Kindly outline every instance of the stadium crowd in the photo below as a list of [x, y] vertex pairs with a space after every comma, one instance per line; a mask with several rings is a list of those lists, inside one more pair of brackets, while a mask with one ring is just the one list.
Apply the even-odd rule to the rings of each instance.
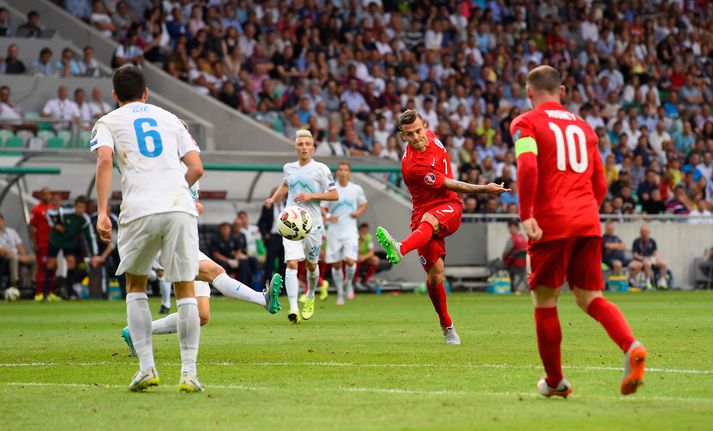
[[[517, 181], [509, 122], [528, 107], [524, 82], [527, 70], [538, 63], [550, 64], [560, 69], [566, 88], [567, 107], [592, 124], [600, 137], [601, 154], [604, 160], [611, 193], [602, 208], [603, 214], [658, 213], [689, 214], [710, 216], [713, 193], [713, 116], [709, 105], [713, 102], [713, 36], [706, 24], [713, 16], [713, 6], [704, 1], [569, 2], [501, 1], [317, 1], [110, 1], [66, 0], [66, 8], [122, 43], [115, 53], [115, 63], [154, 61], [169, 73], [291, 138], [297, 128], [308, 127], [319, 140], [318, 154], [358, 156], [368, 154], [399, 160], [401, 141], [394, 127], [394, 116], [406, 108], [418, 108], [447, 147], [461, 177], [477, 184], [497, 180], [512, 186]], [[517, 200], [515, 191], [498, 202], [476, 197], [470, 212], [512, 212]]]

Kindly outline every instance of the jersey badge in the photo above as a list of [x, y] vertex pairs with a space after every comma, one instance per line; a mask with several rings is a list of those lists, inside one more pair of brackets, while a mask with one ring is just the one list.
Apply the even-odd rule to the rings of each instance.
[[428, 185], [434, 185], [436, 182], [436, 178], [435, 174], [431, 173], [424, 175], [424, 182]]
[[515, 132], [512, 137], [512, 141], [514, 142], [518, 140], [520, 137], [521, 133], [521, 129], [519, 127]]

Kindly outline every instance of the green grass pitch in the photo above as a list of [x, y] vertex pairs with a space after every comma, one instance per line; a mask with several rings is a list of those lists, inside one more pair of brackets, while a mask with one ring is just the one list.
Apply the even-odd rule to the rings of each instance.
[[[0, 430], [158, 429], [351, 430], [476, 430], [538, 430], [551, 429], [652, 430], [713, 429], [713, 291], [608, 295], [623, 309], [638, 338], [649, 347], [647, 381], [637, 394], [626, 398], [617, 395], [623, 357], [598, 324], [576, 308], [568, 293], [561, 298], [560, 313], [563, 329], [563, 364], [575, 391], [567, 400], [536, 397], [534, 386], [543, 373], [537, 353], [530, 301], [526, 296], [449, 295], [450, 311], [464, 345], [445, 346], [427, 295], [362, 295], [339, 309], [334, 304], [334, 296], [318, 304], [313, 319], [296, 326], [289, 325], [284, 310], [273, 316], [258, 307], [219, 297], [212, 300], [212, 321], [202, 331], [198, 373], [208, 389], [205, 394], [180, 394], [176, 388], [181, 366], [176, 335], [154, 336], [154, 348], [162, 385], [146, 393], [129, 393], [126, 388], [139, 362], [129, 356], [119, 333], [125, 322], [124, 302], [93, 302], [50, 304], [18, 303], [0, 304]], [[152, 299], [151, 308], [155, 313], [159, 303]]]

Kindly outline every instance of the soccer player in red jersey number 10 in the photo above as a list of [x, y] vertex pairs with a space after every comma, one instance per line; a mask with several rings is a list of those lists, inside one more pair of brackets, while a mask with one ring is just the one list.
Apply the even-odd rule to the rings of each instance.
[[471, 194], [478, 193], [497, 195], [509, 190], [498, 184], [478, 185], [461, 182], [454, 179], [448, 152], [433, 132], [429, 129], [419, 113], [413, 110], [407, 110], [400, 116], [398, 125], [401, 136], [408, 144], [402, 158], [402, 173], [404, 181], [412, 196], [413, 208], [410, 227], [413, 232], [399, 244], [383, 227], [378, 227], [376, 233], [378, 241], [386, 251], [388, 260], [394, 264], [399, 263], [403, 256], [413, 250], [417, 250], [420, 262], [427, 274], [427, 288], [429, 296], [438, 315], [446, 344], [457, 345], [461, 343], [447, 310], [446, 295], [443, 283], [444, 275], [445, 237], [454, 234], [461, 224], [463, 203], [456, 192]]
[[577, 305], [600, 323], [611, 338], [625, 354], [625, 368], [619, 391], [624, 395], [632, 394], [643, 383], [646, 349], [635, 338], [622, 312], [602, 296], [603, 280], [601, 269], [602, 255], [602, 236], [598, 210], [607, 192], [603, 166], [597, 147], [597, 136], [591, 127], [582, 119], [566, 110], [559, 102], [565, 91], [558, 71], [550, 66], [540, 66], [529, 72], [527, 79], [527, 95], [534, 109], [517, 117], [509, 126], [515, 145], [519, 189], [520, 217], [529, 240], [528, 249], [531, 270], [529, 281], [535, 312], [535, 324], [539, 351], [547, 376], [537, 383], [537, 392], [546, 397], [557, 396], [566, 397], [573, 391], [571, 386], [562, 373], [560, 348], [562, 337], [557, 310], [557, 301], [561, 286], [567, 281], [573, 292]]

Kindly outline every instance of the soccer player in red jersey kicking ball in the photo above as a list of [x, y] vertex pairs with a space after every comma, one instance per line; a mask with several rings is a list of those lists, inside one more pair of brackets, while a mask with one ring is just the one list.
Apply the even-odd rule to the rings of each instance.
[[573, 389], [562, 373], [560, 348], [562, 336], [557, 310], [557, 301], [561, 286], [567, 280], [574, 294], [577, 305], [600, 323], [625, 354], [625, 369], [620, 390], [623, 395], [633, 394], [643, 382], [646, 350], [635, 338], [622, 312], [602, 296], [603, 280], [601, 271], [602, 251], [602, 238], [598, 209], [606, 194], [607, 188], [601, 159], [597, 149], [597, 136], [591, 127], [579, 117], [567, 111], [560, 103], [564, 90], [557, 70], [549, 66], [540, 66], [529, 72], [527, 79], [527, 94], [535, 109], [516, 118], [510, 125], [517, 158], [520, 210], [520, 217], [529, 240], [528, 251], [531, 266], [530, 285], [535, 311], [535, 323], [539, 351], [547, 376], [536, 384], [538, 392], [545, 397], [557, 396], [567, 397]]
[[443, 283], [444, 275], [445, 237], [454, 234], [461, 224], [463, 203], [456, 193], [484, 193], [496, 195], [509, 190], [498, 184], [478, 185], [461, 182], [453, 179], [449, 156], [443, 145], [423, 120], [419, 113], [413, 110], [407, 110], [400, 117], [398, 124], [401, 136], [408, 146], [402, 158], [402, 173], [404, 181], [412, 196], [413, 206], [411, 225], [412, 233], [399, 244], [383, 227], [378, 227], [376, 233], [378, 241], [387, 252], [387, 259], [394, 264], [399, 263], [403, 256], [416, 249], [422, 265], [427, 274], [427, 287], [429, 296], [439, 317], [446, 344], [459, 345], [460, 340], [447, 310], [446, 295]]

